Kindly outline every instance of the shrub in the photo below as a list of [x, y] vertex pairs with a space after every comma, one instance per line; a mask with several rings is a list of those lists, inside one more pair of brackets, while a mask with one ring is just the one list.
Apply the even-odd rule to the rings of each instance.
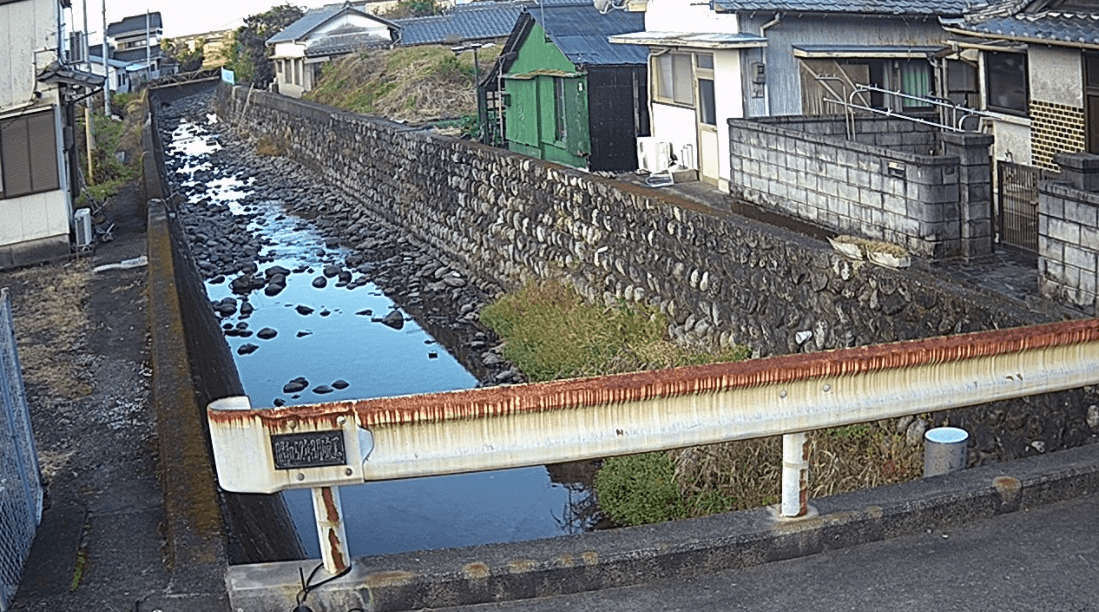
[[603, 464], [595, 479], [595, 492], [601, 509], [614, 522], [621, 525], [639, 525], [667, 521], [686, 517], [687, 513], [676, 483], [674, 463], [667, 453], [646, 453], [635, 455], [608, 458]]

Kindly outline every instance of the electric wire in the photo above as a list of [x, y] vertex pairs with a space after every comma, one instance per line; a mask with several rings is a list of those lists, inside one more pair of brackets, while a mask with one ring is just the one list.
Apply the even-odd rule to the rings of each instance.
[[[302, 588], [296, 596], [296, 605], [293, 610], [296, 612], [303, 612], [311, 610], [304, 605], [309, 593], [319, 588], [348, 574], [352, 568], [351, 563], [342, 571], [315, 584], [311, 584], [313, 579], [317, 573], [325, 564], [320, 563], [311, 571], [308, 577], [302, 580]], [[299, 574], [303, 573], [299, 567]]]

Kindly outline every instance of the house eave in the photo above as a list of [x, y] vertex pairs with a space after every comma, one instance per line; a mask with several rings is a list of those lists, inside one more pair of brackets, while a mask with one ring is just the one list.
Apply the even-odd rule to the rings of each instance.
[[753, 35], [743, 34], [685, 32], [659, 32], [644, 31], [625, 34], [615, 35], [608, 38], [609, 42], [613, 44], [627, 44], [660, 47], [693, 48], [723, 50], [748, 49], [753, 48], [763, 48], [767, 46], [767, 39]]
[[[1025, 50], [1026, 46], [1031, 44], [1036, 45], [1055, 46], [1094, 50], [1099, 50], [1099, 44], [1083, 42], [1066, 41], [1044, 38], [1017, 36], [974, 31], [951, 27], [944, 25], [944, 31], [952, 35], [978, 38], [993, 41], [1001, 41], [1018, 43], [1016, 50]], [[972, 48], [982, 48], [980, 43], [956, 41], [958, 45]], [[1006, 50], [1002, 48], [998, 49], [984, 49], [987, 50]]]

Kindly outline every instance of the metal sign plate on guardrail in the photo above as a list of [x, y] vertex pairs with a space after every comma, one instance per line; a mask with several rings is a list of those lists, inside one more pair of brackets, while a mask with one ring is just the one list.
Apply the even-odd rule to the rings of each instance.
[[347, 457], [342, 430], [331, 430], [275, 435], [271, 435], [272, 452], [275, 468], [280, 470], [347, 465]]

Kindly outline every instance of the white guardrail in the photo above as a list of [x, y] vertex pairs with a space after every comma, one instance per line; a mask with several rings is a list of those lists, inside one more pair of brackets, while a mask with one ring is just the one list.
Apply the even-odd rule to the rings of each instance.
[[247, 397], [232, 397], [210, 403], [208, 413], [219, 483], [228, 491], [270, 493], [292, 488], [313, 488], [321, 547], [328, 572], [335, 573], [347, 567], [347, 551], [337, 486], [372, 481], [522, 467], [778, 435], [785, 436], [781, 515], [794, 518], [807, 513], [808, 431], [1099, 384], [1099, 318], [1062, 323], [732, 363], [554, 382], [278, 408], [253, 408]]

